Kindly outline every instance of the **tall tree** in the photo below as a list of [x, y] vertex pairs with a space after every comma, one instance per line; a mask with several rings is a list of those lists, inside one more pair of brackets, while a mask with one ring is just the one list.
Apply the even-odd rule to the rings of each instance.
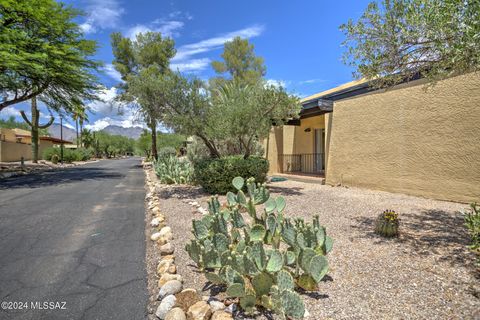
[[[239, 37], [235, 37], [232, 41], [226, 42], [224, 46], [224, 50], [221, 56], [224, 61], [213, 61], [212, 66], [217, 74], [222, 75], [228, 73], [230, 79], [244, 83], [255, 84], [262, 79], [266, 72], [266, 69], [263, 58], [254, 54], [254, 44], [249, 43], [248, 39], [242, 39]], [[225, 78], [213, 78], [213, 82], [222, 83]]]
[[96, 42], [84, 39], [82, 31], [74, 21], [80, 12], [55, 0], [0, 0], [0, 111], [9, 106], [32, 98], [41, 95], [41, 100], [55, 110], [62, 109], [71, 111], [75, 105], [83, 100], [97, 99], [96, 93], [98, 86], [97, 79], [94, 74], [99, 67], [99, 63], [91, 59], [97, 48]]
[[[139, 110], [151, 131], [152, 139], [152, 146], [151, 150], [153, 158], [158, 159], [156, 141], [157, 124], [160, 114], [161, 107], [149, 88], [141, 85], [145, 84], [149, 84], [142, 80], [146, 77], [159, 77], [169, 71], [169, 64], [170, 60], [175, 54], [174, 41], [170, 38], [163, 38], [161, 33], [155, 32], [139, 33], [134, 41], [124, 37], [119, 33], [112, 33], [111, 38], [112, 49], [115, 58], [113, 64], [117, 71], [121, 74], [123, 82], [119, 87], [124, 90], [119, 99], [131, 103], [136, 103], [140, 106]], [[148, 93], [145, 95], [145, 89]]]
[[30, 121], [24, 111], [21, 111], [21, 115], [25, 122], [25, 123], [29, 125], [31, 129], [32, 151], [32, 163], [38, 163], [39, 141], [39, 129], [45, 129], [49, 127], [54, 121], [54, 117], [51, 115], [49, 122], [43, 125], [39, 124], [40, 113], [37, 107], [37, 100], [35, 96], [31, 100], [31, 114], [32, 118]]
[[358, 21], [351, 20], [340, 27], [347, 37], [343, 44], [348, 48], [343, 58], [345, 62], [355, 68], [354, 77], [362, 77], [373, 80], [376, 86], [392, 85], [402, 81], [411, 79], [419, 75], [434, 81], [456, 74], [480, 70], [480, 1], [476, 0], [455, 1], [447, 0], [383, 0], [381, 4], [374, 2], [370, 3], [365, 11]]

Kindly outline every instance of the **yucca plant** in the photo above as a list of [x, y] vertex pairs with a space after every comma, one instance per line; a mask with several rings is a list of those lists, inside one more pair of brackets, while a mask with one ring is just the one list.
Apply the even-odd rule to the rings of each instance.
[[[314, 217], [312, 224], [300, 219], [291, 220], [285, 216], [286, 203], [284, 197], [272, 198], [264, 185], [256, 184], [253, 178], [248, 179], [244, 189], [244, 179], [237, 177], [231, 182], [237, 190], [236, 194], [228, 192], [226, 205], [221, 205], [216, 195], [209, 202], [209, 212], [201, 219], [192, 221], [193, 227], [192, 232], [195, 238], [185, 247], [190, 256], [210, 282], [227, 286], [226, 294], [230, 297], [238, 298], [241, 308], [248, 313], [252, 313], [258, 305], [273, 311], [283, 317], [303, 318], [305, 310], [303, 300], [295, 289], [300, 287], [306, 290], [316, 290], [318, 284], [328, 271], [328, 262], [325, 255], [332, 249], [333, 240], [326, 235], [326, 229], [319, 224], [318, 216]], [[261, 211], [257, 212], [257, 206], [264, 206]], [[249, 217], [243, 217], [244, 212]], [[246, 189], [246, 194], [242, 191]]]
[[398, 215], [395, 211], [391, 210], [386, 210], [380, 214], [376, 220], [375, 231], [378, 234], [385, 237], [394, 237], [398, 236], [399, 232], [399, 222]]
[[154, 167], [157, 175], [161, 183], [168, 184], [187, 184], [192, 182], [193, 172], [193, 168], [189, 161], [186, 159], [179, 158], [170, 154], [169, 156], [160, 157], [155, 163]]

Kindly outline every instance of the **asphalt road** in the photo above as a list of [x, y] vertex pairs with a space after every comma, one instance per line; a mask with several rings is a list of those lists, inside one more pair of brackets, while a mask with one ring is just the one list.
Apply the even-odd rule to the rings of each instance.
[[66, 169], [10, 178], [0, 181], [0, 300], [2, 307], [23, 308], [22, 310], [0, 310], [0, 319], [146, 319], [147, 288], [145, 262], [144, 203], [144, 175], [139, 158], [119, 160], [106, 160]]

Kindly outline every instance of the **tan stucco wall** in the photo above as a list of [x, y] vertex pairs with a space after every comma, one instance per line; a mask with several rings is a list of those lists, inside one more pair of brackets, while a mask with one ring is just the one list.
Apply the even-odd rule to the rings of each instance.
[[[0, 162], [11, 162], [20, 161], [22, 156], [24, 157], [24, 160], [31, 160], [32, 156], [32, 146], [31, 144], [11, 142], [12, 141], [0, 141]], [[53, 147], [55, 145], [50, 141], [40, 141], [39, 148], [39, 159], [42, 159], [44, 150], [49, 147]]]
[[399, 86], [383, 92], [378, 92], [335, 102], [333, 115], [330, 116], [331, 130], [327, 130], [327, 141], [330, 141], [326, 182], [332, 185], [338, 184], [384, 190], [441, 199], [465, 202], [480, 201], [480, 73], [459, 76], [442, 81], [425, 91], [425, 86], [419, 82]]
[[0, 162], [5, 162], [20, 161], [22, 156], [24, 157], [24, 160], [30, 160], [32, 151], [30, 144], [26, 144], [13, 142], [9, 141], [0, 141]]

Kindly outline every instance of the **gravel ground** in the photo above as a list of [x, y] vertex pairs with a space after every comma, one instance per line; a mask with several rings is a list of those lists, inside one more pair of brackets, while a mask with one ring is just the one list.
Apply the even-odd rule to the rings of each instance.
[[[480, 271], [473, 266], [474, 255], [465, 248], [469, 241], [461, 213], [468, 205], [427, 199], [391, 193], [351, 188], [344, 188], [290, 181], [271, 183], [270, 190], [275, 196], [282, 195], [287, 199], [287, 214], [309, 219], [315, 214], [319, 214], [321, 224], [327, 227], [327, 233], [334, 238], [334, 249], [329, 255], [330, 271], [319, 286], [319, 291], [305, 296], [306, 306], [310, 314], [309, 319], [480, 319]], [[160, 207], [175, 235], [176, 259], [179, 274], [183, 275], [186, 286], [202, 290], [206, 282], [202, 274], [197, 272], [183, 248], [191, 237], [191, 219], [201, 217], [186, 203], [186, 199], [196, 200], [205, 208], [208, 197], [199, 188], [184, 186], [169, 187], [158, 186], [157, 191], [161, 200]], [[392, 209], [399, 213], [401, 220], [401, 236], [397, 239], [387, 240], [372, 233], [374, 220], [384, 209]]]

